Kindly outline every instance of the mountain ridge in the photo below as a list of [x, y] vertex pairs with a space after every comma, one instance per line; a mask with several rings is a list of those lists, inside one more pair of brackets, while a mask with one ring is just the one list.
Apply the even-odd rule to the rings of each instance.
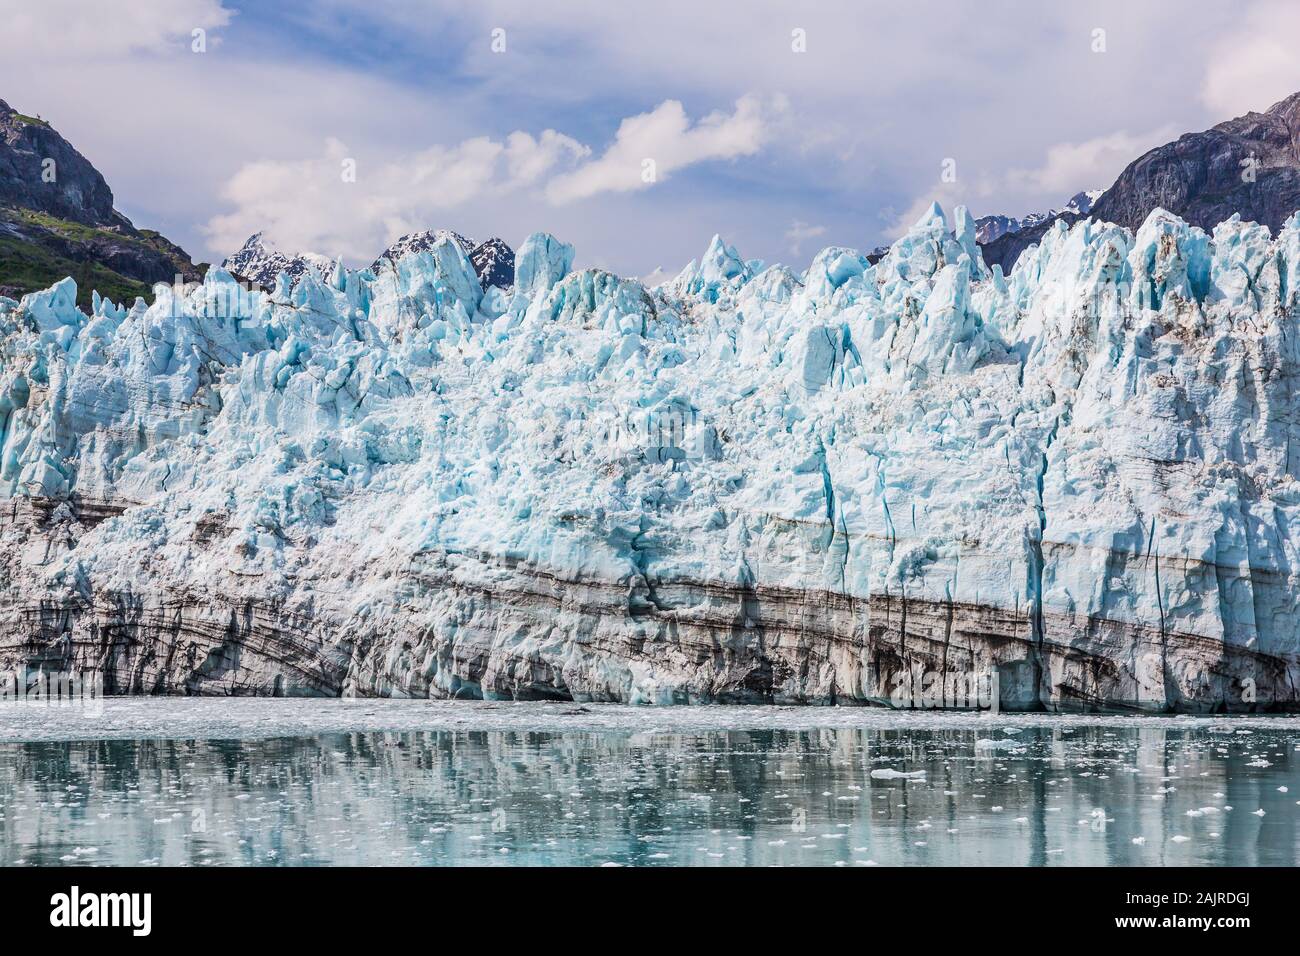
[[[407, 234], [390, 244], [369, 266], [369, 271], [376, 275], [392, 270], [406, 257], [423, 252], [431, 252], [440, 240], [449, 239], [467, 255], [484, 290], [492, 286], [508, 289], [514, 282], [514, 250], [497, 236], [478, 243], [452, 230], [436, 229]], [[320, 277], [327, 278], [333, 273], [336, 261], [314, 253], [285, 253], [273, 248], [262, 231], [249, 237], [241, 248], [223, 261], [222, 268], [237, 278], [269, 291], [274, 288], [280, 271], [286, 272], [293, 286], [312, 269]]]

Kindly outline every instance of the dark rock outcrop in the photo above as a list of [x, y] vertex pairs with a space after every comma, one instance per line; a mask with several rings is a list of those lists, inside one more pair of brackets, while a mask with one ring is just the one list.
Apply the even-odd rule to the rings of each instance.
[[1267, 226], [1275, 232], [1300, 206], [1300, 92], [1274, 105], [1264, 113], [1252, 112], [1202, 132], [1185, 134], [1177, 140], [1150, 151], [1129, 165], [1098, 201], [1093, 210], [1093, 217], [1135, 229], [1155, 207], [1164, 208], [1206, 231], [1235, 214]]
[[100, 227], [130, 227], [130, 222], [113, 208], [113, 195], [101, 173], [44, 120], [17, 113], [0, 99], [0, 204], [39, 211], [71, 222]]

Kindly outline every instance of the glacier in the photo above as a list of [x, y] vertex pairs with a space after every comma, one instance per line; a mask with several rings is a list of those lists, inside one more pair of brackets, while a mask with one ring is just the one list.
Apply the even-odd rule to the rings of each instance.
[[743, 257], [719, 237], [675, 279], [653, 289], [598, 269], [575, 270], [573, 247], [539, 232], [518, 248], [514, 286], [483, 288], [463, 247], [447, 237], [383, 270], [310, 269], [263, 292], [216, 268], [196, 287], [158, 286], [152, 306], [95, 300], [90, 316], [79, 311], [71, 278], [0, 308], [0, 668], [98, 672], [110, 693], [321, 695], [673, 703], [882, 704], [914, 673], [996, 673], [1000, 706], [1013, 710], [1255, 711], [1300, 709], [1300, 536], [1300, 441], [1300, 215], [1277, 233], [1234, 217], [1208, 234], [1156, 209], [1137, 232], [1091, 220], [1052, 227], [1007, 276], [983, 264], [968, 211], [956, 208], [951, 226], [936, 204], [874, 264], [854, 249], [825, 248], [803, 274]]

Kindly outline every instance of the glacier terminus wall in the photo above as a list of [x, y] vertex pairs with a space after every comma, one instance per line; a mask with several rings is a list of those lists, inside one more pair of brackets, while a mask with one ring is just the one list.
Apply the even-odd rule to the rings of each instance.
[[1300, 710], [1300, 218], [1278, 232], [1233, 218], [1207, 234], [1158, 209], [1136, 233], [1090, 220], [1050, 230], [1007, 277], [982, 263], [971, 217], [960, 207], [950, 225], [936, 206], [875, 265], [849, 248], [824, 249], [804, 274], [742, 258], [719, 238], [672, 282], [653, 289], [599, 270], [573, 270], [573, 248], [537, 233], [518, 250], [514, 288], [483, 290], [463, 249], [449, 238], [377, 272], [333, 268], [250, 292], [218, 268], [192, 288], [159, 287], [152, 306], [95, 300], [92, 316], [76, 310], [72, 279], [17, 301], [0, 298], [0, 670], [96, 671], [111, 693], [397, 696], [675, 703], [897, 703], [922, 675], [994, 675], [1003, 709], [1189, 711]]

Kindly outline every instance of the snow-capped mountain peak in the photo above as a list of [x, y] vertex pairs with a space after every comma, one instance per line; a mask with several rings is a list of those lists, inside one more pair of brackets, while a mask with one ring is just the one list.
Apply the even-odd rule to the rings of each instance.
[[248, 238], [240, 250], [225, 259], [221, 267], [235, 277], [269, 289], [274, 287], [279, 273], [284, 272], [295, 282], [309, 271], [314, 269], [320, 276], [328, 278], [334, 273], [336, 262], [331, 258], [310, 252], [287, 255], [275, 249], [266, 238], [263, 232], [259, 231]]
[[492, 237], [477, 245], [470, 253], [471, 261], [484, 289], [493, 286], [508, 288], [513, 285], [515, 274], [515, 254], [513, 249], [500, 238]]
[[1079, 216], [1087, 216], [1094, 203], [1105, 191], [1100, 189], [1081, 191], [1073, 196], [1061, 210], [1050, 209], [1045, 212], [1031, 212], [1020, 218], [997, 215], [984, 216], [975, 220], [976, 230], [976, 241], [983, 246], [1005, 235], [1033, 228], [1063, 213], [1069, 213]]
[[387, 268], [392, 268], [405, 257], [421, 252], [430, 251], [442, 240], [448, 239], [456, 243], [469, 258], [484, 290], [490, 286], [509, 287], [514, 283], [514, 250], [500, 238], [494, 237], [477, 244], [471, 239], [452, 230], [438, 229], [409, 234], [400, 238], [381, 253], [370, 267], [372, 272], [377, 274]]
[[439, 229], [421, 231], [404, 235], [389, 246], [374, 260], [370, 267], [373, 272], [377, 273], [387, 266], [392, 266], [406, 256], [424, 251], [430, 251], [441, 239], [450, 239], [460, 246], [468, 256], [474, 248], [474, 241], [452, 230]]
[[1104, 188], [1080, 191], [1067, 204], [1062, 211], [1082, 216], [1088, 215], [1097, 199], [1104, 193]]

